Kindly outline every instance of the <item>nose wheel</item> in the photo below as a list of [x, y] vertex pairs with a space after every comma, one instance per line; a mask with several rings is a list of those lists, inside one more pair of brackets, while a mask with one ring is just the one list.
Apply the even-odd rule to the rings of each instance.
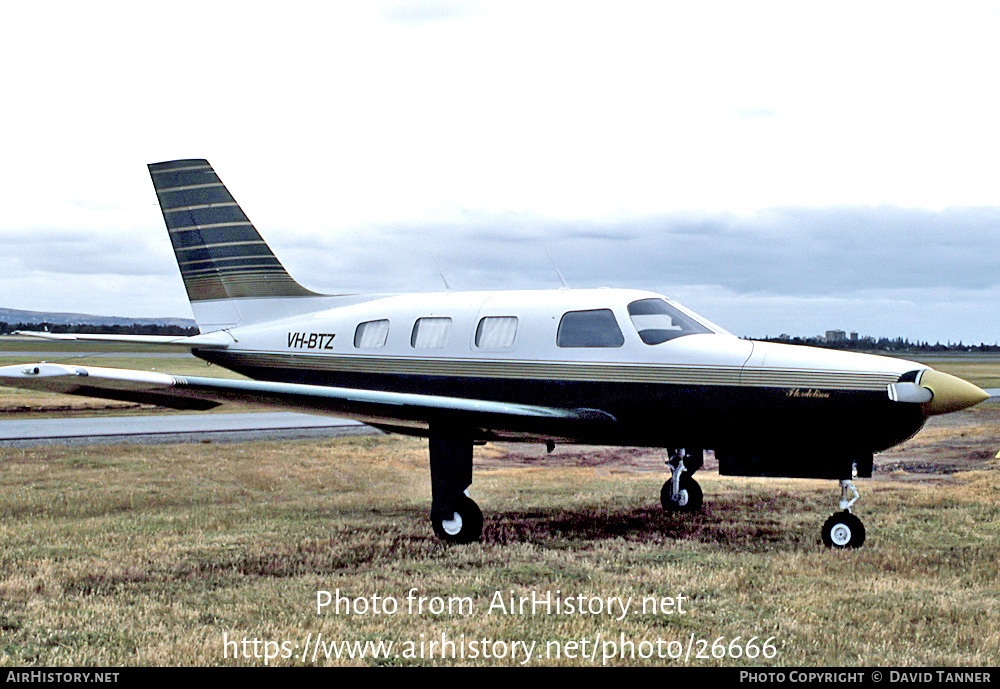
[[864, 543], [866, 534], [864, 526], [860, 519], [848, 512], [844, 511], [833, 515], [825, 523], [822, 529], [822, 540], [827, 547], [843, 549], [860, 547]]
[[664, 483], [661, 489], [660, 498], [663, 509], [667, 511], [675, 511], [690, 512], [697, 511], [701, 508], [703, 501], [703, 493], [699, 484], [689, 476], [682, 476], [680, 483], [679, 490], [674, 490], [673, 481], [669, 480]]
[[865, 541], [866, 533], [865, 528], [861, 520], [850, 512], [850, 508], [859, 498], [859, 494], [852, 481], [843, 479], [840, 483], [842, 490], [842, 498], [840, 502], [841, 511], [828, 518], [823, 526], [821, 534], [824, 545], [831, 548], [846, 549], [852, 549], [861, 547]]
[[671, 478], [664, 483], [660, 493], [661, 505], [665, 511], [693, 512], [701, 509], [703, 501], [703, 493], [699, 484], [692, 478], [692, 474], [703, 465], [702, 450], [690, 451], [683, 449], [669, 451], [668, 465], [672, 470]]

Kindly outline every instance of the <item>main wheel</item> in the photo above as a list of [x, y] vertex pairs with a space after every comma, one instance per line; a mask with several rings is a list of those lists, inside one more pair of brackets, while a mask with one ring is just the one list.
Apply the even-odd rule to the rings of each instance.
[[433, 530], [437, 537], [448, 543], [461, 544], [470, 543], [480, 540], [482, 534], [483, 518], [480, 508], [473, 500], [463, 495], [456, 506], [453, 516], [449, 519], [432, 519]]
[[666, 481], [661, 489], [661, 505], [665, 511], [683, 511], [690, 512], [697, 511], [701, 508], [703, 501], [703, 492], [698, 483], [691, 476], [685, 475], [680, 479], [679, 494], [674, 498], [673, 493], [673, 480]]
[[827, 547], [844, 549], [861, 547], [865, 540], [866, 534], [864, 526], [860, 519], [848, 512], [844, 511], [833, 515], [825, 522], [822, 531], [822, 540]]

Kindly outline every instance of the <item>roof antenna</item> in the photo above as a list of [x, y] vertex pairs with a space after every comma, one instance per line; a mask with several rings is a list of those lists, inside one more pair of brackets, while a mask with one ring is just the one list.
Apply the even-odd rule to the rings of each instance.
[[562, 289], [569, 289], [569, 286], [562, 275], [557, 266], [547, 246], [543, 244], [546, 253], [560, 281]]
[[445, 291], [451, 291], [451, 288], [445, 276], [438, 263], [436, 256], [432, 256], [432, 259], [434, 262], [438, 272], [445, 286]]

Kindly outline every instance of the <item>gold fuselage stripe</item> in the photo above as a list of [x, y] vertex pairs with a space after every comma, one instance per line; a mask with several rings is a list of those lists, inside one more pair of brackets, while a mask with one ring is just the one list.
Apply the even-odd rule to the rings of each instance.
[[227, 365], [337, 372], [482, 378], [667, 384], [706, 386], [726, 386], [836, 390], [884, 391], [887, 384], [896, 382], [898, 374], [889, 373], [794, 369], [744, 368], [740, 366], [695, 366], [651, 364], [571, 362], [445, 358], [378, 357], [355, 355], [318, 355], [270, 352], [226, 352]]

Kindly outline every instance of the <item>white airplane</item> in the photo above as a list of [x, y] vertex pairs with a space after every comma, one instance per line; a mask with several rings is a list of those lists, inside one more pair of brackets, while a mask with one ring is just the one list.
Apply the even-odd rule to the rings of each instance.
[[825, 545], [849, 549], [863, 544], [866, 529], [850, 509], [859, 497], [852, 477], [871, 477], [874, 455], [915, 435], [929, 416], [957, 411], [990, 397], [972, 384], [918, 363], [901, 359], [739, 339], [660, 294], [623, 289], [475, 292], [388, 295], [321, 295], [304, 288], [289, 276], [205, 159], [153, 163], [149, 169], [200, 333], [192, 337], [55, 336], [69, 338], [172, 344], [253, 380], [230, 380], [50, 363], [0, 367], [0, 385], [140, 402], [185, 409], [207, 409], [229, 401], [325, 413], [357, 419], [382, 430], [428, 437], [432, 493], [431, 518], [434, 532], [444, 541], [462, 543], [481, 539], [483, 515], [466, 493], [472, 482], [474, 445], [492, 441], [588, 444], [665, 447], [671, 472], [660, 493], [666, 510], [694, 511], [702, 506], [702, 491], [692, 476], [702, 466], [704, 448], [714, 449], [722, 475], [824, 478], [841, 482], [840, 509], [821, 528]]

